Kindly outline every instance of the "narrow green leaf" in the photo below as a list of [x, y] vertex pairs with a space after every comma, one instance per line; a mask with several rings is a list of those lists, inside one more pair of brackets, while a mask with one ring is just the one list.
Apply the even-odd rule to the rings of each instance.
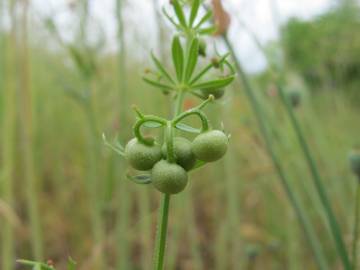
[[187, 63], [185, 71], [185, 81], [188, 82], [192, 75], [196, 66], [198, 59], [199, 41], [199, 39], [198, 38], [194, 38], [191, 43], [189, 53], [187, 59]]
[[147, 122], [143, 123], [143, 126], [149, 128], [158, 128], [164, 125], [158, 122], [152, 121], [145, 121]]
[[169, 74], [161, 63], [155, 56], [153, 53], [154, 52], [151, 52], [151, 56], [158, 70], [161, 74], [162, 75], [171, 83], [174, 84], [174, 82], [170, 75]]
[[235, 77], [233, 76], [229, 76], [227, 77], [215, 80], [205, 82], [190, 86], [194, 89], [213, 89], [220, 88], [224, 87], [228, 85], [233, 81]]
[[203, 161], [199, 160], [197, 160], [194, 166], [190, 171], [193, 171], [202, 167], [206, 165], [207, 163]]
[[213, 26], [205, 28], [199, 30], [199, 34], [202, 35], [209, 35], [213, 34], [217, 31], [217, 27], [216, 26]]
[[209, 64], [204, 68], [194, 77], [190, 83], [190, 85], [194, 84], [197, 81], [203, 77], [213, 66], [213, 64], [211, 63]]
[[176, 128], [182, 131], [196, 134], [200, 134], [201, 132], [201, 130], [182, 123], [178, 123], [175, 125], [175, 129]]
[[127, 173], [127, 178], [132, 181], [138, 184], [143, 184], [141, 185], [150, 184], [151, 182], [151, 176], [148, 174], [144, 174], [140, 175], [132, 176], [128, 174]]
[[115, 143], [117, 144], [113, 144], [109, 142], [108, 142], [106, 137], [105, 134], [102, 134], [102, 138], [105, 145], [106, 146], [113, 150], [114, 151], [121, 156], [123, 156], [124, 158], [125, 154], [124, 151], [124, 147], [118, 142]]
[[143, 80], [149, 84], [155, 87], [162, 89], [169, 90], [173, 89], [173, 87], [169, 85], [164, 84], [150, 79], [145, 77], [143, 77]]
[[203, 24], [209, 20], [210, 20], [213, 15], [213, 12], [210, 10], [208, 10], [204, 16], [203, 16], [199, 22], [194, 28], [196, 29], [200, 28]]
[[185, 17], [181, 6], [179, 2], [177, 1], [179, 0], [172, 0], [172, 2], [174, 9], [176, 15], [178, 19], [180, 24], [185, 28], [187, 27]]
[[184, 56], [184, 54], [183, 49], [181, 45], [180, 39], [177, 35], [176, 37], [174, 37], [172, 45], [172, 55], [173, 61], [175, 68], [178, 81], [181, 81], [183, 76]]
[[180, 29], [180, 25], [176, 23], [174, 19], [168, 14], [164, 8], [162, 10], [163, 13], [170, 22], [178, 29]]
[[192, 26], [195, 20], [198, 13], [199, 8], [200, 4], [200, 0], [194, 0], [192, 5], [190, 17], [189, 24], [190, 28]]

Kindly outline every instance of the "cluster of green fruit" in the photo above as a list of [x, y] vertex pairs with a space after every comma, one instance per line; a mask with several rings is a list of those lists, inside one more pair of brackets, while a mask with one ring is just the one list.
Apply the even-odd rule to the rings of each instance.
[[151, 170], [151, 178], [153, 186], [162, 193], [171, 194], [175, 194], [181, 192], [186, 187], [188, 180], [188, 171], [194, 168], [197, 160], [204, 162], [213, 162], [223, 157], [227, 150], [228, 146], [228, 138], [226, 134], [219, 130], [211, 130], [200, 133], [192, 142], [183, 137], [173, 137], [173, 149], [175, 158], [174, 162], [170, 162], [168, 158], [167, 144], [160, 145], [155, 140], [151, 140], [151, 144], [146, 144], [134, 138], [128, 142], [125, 148], [125, 157], [133, 168], [137, 170], [146, 171]]

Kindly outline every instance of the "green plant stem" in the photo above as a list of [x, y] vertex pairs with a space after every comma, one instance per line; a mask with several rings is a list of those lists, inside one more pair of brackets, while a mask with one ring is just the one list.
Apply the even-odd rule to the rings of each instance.
[[282, 185], [295, 212], [304, 230], [307, 239], [310, 245], [316, 260], [319, 269], [324, 270], [330, 269], [329, 268], [320, 244], [313, 227], [297, 197], [292, 190], [289, 182], [282, 168], [281, 163], [274, 151], [269, 133], [265, 123], [265, 117], [255, 94], [240, 63], [235, 54], [235, 51], [228, 38], [225, 34], [223, 38], [227, 47], [231, 53], [234, 59], [237, 71], [242, 81], [245, 92], [249, 100], [256, 117], [260, 130], [265, 142], [267, 152], [269, 154]]
[[296, 134], [298, 140], [311, 173], [313, 181], [317, 191], [319, 197], [324, 209], [330, 226], [331, 232], [334, 238], [337, 251], [342, 261], [344, 269], [349, 270], [351, 269], [351, 265], [347, 251], [341, 234], [341, 230], [334, 213], [331, 204], [327, 195], [315, 161], [313, 157], [300, 125], [294, 113], [293, 108], [288, 99], [282, 87], [282, 84], [278, 82], [277, 85], [281, 99], [285, 106], [286, 110], [291, 122], [293, 128]]
[[[166, 243], [167, 229], [169, 210], [170, 198], [170, 194], [164, 194], [162, 198], [158, 220], [158, 226], [157, 230], [155, 243], [154, 260], [154, 270], [162, 270], [164, 266], [164, 260]], [[175, 105], [174, 118], [181, 113], [185, 93], [184, 91], [180, 91], [177, 96], [175, 101]]]
[[[352, 269], [355, 270], [357, 269], [357, 253], [359, 234], [359, 224], [360, 212], [359, 214], [360, 208], [360, 183], [357, 183], [356, 191], [356, 195], [354, 211], [355, 211], [354, 216], [355, 218], [354, 223], [352, 243]], [[359, 180], [360, 182], [360, 178], [359, 176]]]
[[161, 203], [158, 221], [158, 226], [156, 240], [154, 262], [154, 270], [162, 270], [164, 266], [164, 259], [166, 244], [167, 229], [168, 221], [169, 209], [170, 199], [170, 195], [168, 194], [164, 194], [162, 198]]

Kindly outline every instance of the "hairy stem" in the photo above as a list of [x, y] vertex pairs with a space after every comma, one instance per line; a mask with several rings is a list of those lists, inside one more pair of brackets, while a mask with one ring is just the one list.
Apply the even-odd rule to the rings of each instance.
[[169, 212], [170, 196], [169, 194], [164, 194], [162, 198], [161, 203], [158, 221], [158, 226], [156, 240], [154, 260], [154, 270], [162, 270], [164, 266], [164, 260], [166, 244], [167, 231], [168, 219]]

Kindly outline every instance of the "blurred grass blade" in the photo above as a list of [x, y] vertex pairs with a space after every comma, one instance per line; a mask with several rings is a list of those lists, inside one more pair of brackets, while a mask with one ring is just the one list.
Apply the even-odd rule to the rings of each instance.
[[198, 38], [194, 38], [191, 43], [187, 59], [187, 63], [185, 71], [185, 82], [188, 82], [192, 75], [196, 66], [198, 60], [199, 42]]
[[28, 260], [24, 260], [20, 259], [22, 260], [17, 260], [17, 263], [27, 266], [29, 266], [33, 268], [35, 270], [55, 270], [55, 268], [44, 263], [37, 262]]
[[291, 187], [290, 182], [285, 173], [281, 165], [281, 161], [276, 154], [266, 123], [266, 118], [258, 100], [246, 75], [243, 70], [239, 60], [236, 57], [234, 48], [226, 35], [222, 35], [227, 47], [231, 53], [235, 62], [235, 66], [239, 75], [240, 75], [244, 88], [245, 93], [249, 100], [255, 115], [261, 133], [265, 142], [266, 149], [272, 161], [281, 183], [296, 214], [304, 230], [307, 239], [314, 255], [318, 267], [322, 270], [326, 270], [330, 269], [323, 251], [322, 247], [314, 229], [313, 225], [310, 221], [308, 216], [305, 211], [305, 210]]
[[352, 239], [352, 265], [353, 269], [357, 269], [358, 261], [358, 244], [359, 237], [360, 209], [360, 184], [358, 183], [357, 183], [355, 199], [354, 214], [354, 219], [355, 217], [354, 223]]
[[178, 81], [182, 81], [183, 76], [184, 62], [184, 54], [183, 49], [181, 45], [180, 39], [177, 35], [176, 37], [174, 37], [172, 45], [172, 55], [174, 66], [175, 68]]
[[76, 263], [70, 256], [68, 259], [68, 270], [76, 270]]
[[294, 113], [293, 108], [282, 87], [281, 83], [277, 82], [277, 86], [279, 90], [280, 97], [285, 107], [291, 123], [293, 128], [295, 132], [299, 143], [303, 152], [305, 160], [307, 164], [312, 175], [313, 182], [317, 191], [320, 200], [322, 204], [324, 209], [330, 226], [331, 232], [335, 241], [335, 245], [338, 253], [342, 261], [345, 270], [351, 270], [351, 265], [349, 257], [342, 235], [341, 230], [331, 205], [331, 203], [327, 195], [325, 187], [322, 180], [317, 166], [308, 144], [306, 140], [301, 127]]

